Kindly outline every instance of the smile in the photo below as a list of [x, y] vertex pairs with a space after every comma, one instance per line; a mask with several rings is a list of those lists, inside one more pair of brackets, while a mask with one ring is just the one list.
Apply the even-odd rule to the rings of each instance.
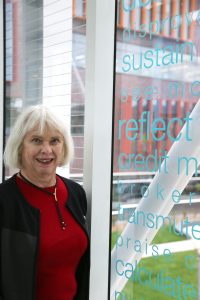
[[41, 159], [37, 158], [36, 160], [40, 163], [42, 163], [47, 164], [52, 162], [53, 160], [53, 158], [49, 159]]

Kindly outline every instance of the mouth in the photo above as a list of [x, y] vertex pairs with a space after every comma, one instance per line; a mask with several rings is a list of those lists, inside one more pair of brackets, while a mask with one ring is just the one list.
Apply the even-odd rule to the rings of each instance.
[[41, 164], [47, 165], [51, 163], [53, 160], [53, 158], [45, 159], [37, 158], [36, 160]]

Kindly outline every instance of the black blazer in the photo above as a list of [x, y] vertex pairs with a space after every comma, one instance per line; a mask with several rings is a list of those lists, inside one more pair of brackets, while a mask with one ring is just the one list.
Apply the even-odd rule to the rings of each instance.
[[[39, 210], [30, 205], [22, 195], [16, 183], [16, 174], [0, 185], [0, 300], [34, 300], [35, 295], [36, 261], [39, 241], [40, 223], [40, 214]], [[65, 184], [68, 190], [68, 199], [66, 206], [77, 221], [86, 233], [88, 238], [88, 246], [86, 251], [81, 259], [76, 272], [77, 286], [77, 293], [74, 300], [89, 300], [89, 271], [90, 259], [89, 240], [86, 219], [87, 204], [85, 192], [81, 186], [71, 180], [61, 177]]]

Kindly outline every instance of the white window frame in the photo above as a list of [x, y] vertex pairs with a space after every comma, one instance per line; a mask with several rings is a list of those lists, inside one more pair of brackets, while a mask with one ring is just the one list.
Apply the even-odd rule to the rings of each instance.
[[101, 0], [87, 0], [86, 61], [86, 84], [85, 107], [84, 160], [84, 187], [87, 193], [89, 204], [89, 210], [88, 219], [91, 219], [91, 262], [90, 285], [90, 300], [96, 300], [109, 299], [109, 266], [110, 220], [110, 193], [112, 184], [111, 179], [112, 120], [113, 102], [114, 51], [115, 13], [115, 1]]

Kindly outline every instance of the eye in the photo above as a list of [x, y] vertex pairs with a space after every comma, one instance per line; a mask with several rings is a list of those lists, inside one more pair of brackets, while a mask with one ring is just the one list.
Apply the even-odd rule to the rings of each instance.
[[35, 138], [32, 138], [31, 142], [32, 140], [32, 143], [37, 144], [41, 144], [42, 143], [42, 139], [37, 137], [33, 137]]
[[60, 139], [56, 137], [51, 139], [51, 144], [55, 145], [59, 143], [60, 143]]

